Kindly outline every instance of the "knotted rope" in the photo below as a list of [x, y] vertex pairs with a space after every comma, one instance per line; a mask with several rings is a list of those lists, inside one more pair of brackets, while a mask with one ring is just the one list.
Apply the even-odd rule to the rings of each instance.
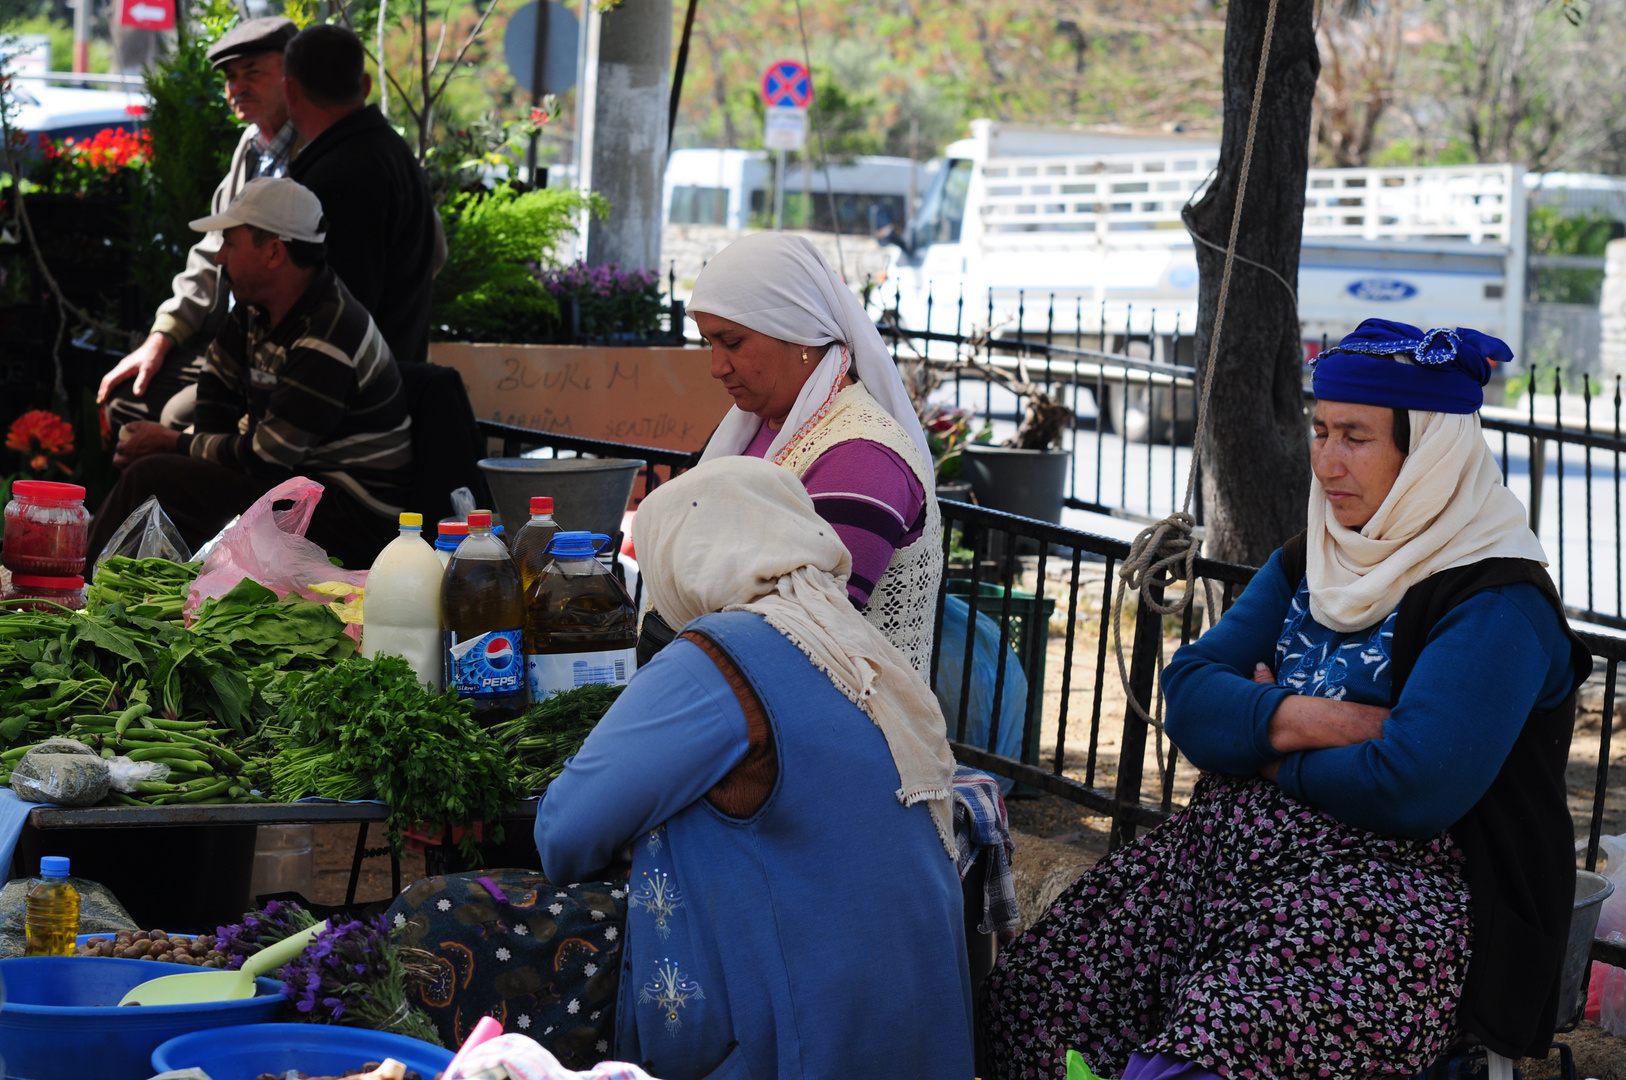
[[[1195, 566], [1199, 545], [1193, 534], [1195, 519], [1191, 512], [1203, 436], [1205, 432], [1215, 364], [1222, 333], [1237, 244], [1279, 0], [1270, 0], [1264, 32], [1235, 204], [1214, 323], [1205, 364], [1193, 438], [1193, 450], [1181, 509], [1138, 533], [1118, 571], [1118, 581], [1112, 616], [1117, 663], [1126, 697], [1133, 711], [1158, 731], [1157, 754], [1160, 774], [1164, 771], [1162, 745], [1163, 698], [1160, 675], [1154, 715], [1148, 713], [1131, 686], [1122, 640], [1121, 617], [1125, 593], [1130, 589], [1138, 590], [1140, 602], [1161, 616], [1182, 615], [1191, 603], [1196, 580]], [[1169, 602], [1156, 601], [1144, 586], [1169, 576], [1184, 583], [1179, 598]], [[1208, 587], [1207, 619], [1210, 626], [1217, 618], [1217, 598], [1212, 587]], [[1159, 634], [1159, 673], [1163, 665], [1163, 635]]]

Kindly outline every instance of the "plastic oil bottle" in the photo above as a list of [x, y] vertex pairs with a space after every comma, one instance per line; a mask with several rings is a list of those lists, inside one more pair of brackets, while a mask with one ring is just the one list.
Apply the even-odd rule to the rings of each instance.
[[485, 725], [516, 716], [525, 706], [523, 627], [525, 616], [519, 572], [503, 542], [492, 534], [490, 511], [475, 511], [468, 516], [468, 534], [455, 551], [441, 581], [441, 611], [444, 629], [446, 687], [474, 703], [476, 718]]
[[531, 519], [518, 531], [513, 540], [512, 553], [521, 575], [522, 587], [527, 597], [551, 559], [546, 553], [548, 545], [560, 530], [553, 517], [553, 500], [549, 497], [537, 496], [530, 499]]
[[438, 533], [434, 545], [435, 553], [443, 568], [448, 565], [452, 556], [468, 533], [467, 521], [441, 521], [438, 526]]
[[445, 571], [433, 548], [422, 538], [422, 515], [404, 512], [399, 516], [400, 534], [379, 553], [368, 575], [363, 604], [363, 633], [361, 651], [365, 657], [387, 654], [402, 656], [410, 663], [420, 680], [438, 691], [442, 687], [444, 658], [440, 609], [440, 584]]
[[69, 880], [69, 858], [48, 856], [40, 859], [41, 880], [25, 895], [26, 956], [71, 956], [75, 955], [80, 909], [80, 896]]
[[526, 671], [531, 700], [540, 702], [561, 691], [588, 684], [626, 684], [636, 667], [637, 613], [624, 587], [595, 556], [611, 540], [607, 536], [585, 532], [559, 532], [546, 550], [552, 559], [526, 595], [525, 614]]

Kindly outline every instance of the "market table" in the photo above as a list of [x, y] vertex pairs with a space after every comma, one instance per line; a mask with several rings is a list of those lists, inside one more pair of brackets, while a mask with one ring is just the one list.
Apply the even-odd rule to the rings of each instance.
[[[389, 808], [383, 803], [312, 800], [302, 802], [151, 806], [37, 807], [29, 812], [14, 858], [19, 875], [35, 872], [40, 855], [68, 855], [75, 875], [97, 881], [112, 889], [140, 926], [213, 926], [237, 920], [249, 905], [256, 829], [259, 825], [316, 824], [355, 824], [359, 826], [345, 902], [353, 905], [363, 860], [390, 853], [388, 848], [366, 848], [367, 826], [387, 819]], [[520, 825], [528, 839], [538, 800], [530, 799], [516, 803], [502, 820]], [[128, 841], [127, 829], [160, 829], [163, 835], [141, 837], [142, 848]], [[401, 891], [400, 864], [392, 855], [392, 895]]]

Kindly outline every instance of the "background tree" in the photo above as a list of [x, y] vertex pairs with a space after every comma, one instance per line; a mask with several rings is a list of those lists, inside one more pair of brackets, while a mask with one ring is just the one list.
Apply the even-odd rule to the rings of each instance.
[[[1259, 565], [1286, 539], [1303, 528], [1309, 477], [1307, 430], [1302, 407], [1302, 340], [1294, 295], [1284, 283], [1297, 280], [1313, 99], [1320, 67], [1313, 21], [1316, 0], [1279, 0], [1250, 174], [1220, 345], [1212, 368], [1199, 372], [1212, 386], [1205, 434], [1200, 445], [1208, 556]], [[1219, 166], [1203, 197], [1188, 211], [1187, 224], [1198, 238], [1199, 304], [1195, 349], [1200, 364], [1206, 365], [1239, 180], [1269, 0], [1229, 0], [1223, 55], [1224, 119]]]
[[1388, 0], [1376, 5], [1358, 0], [1342, 0], [1324, 7], [1316, 35], [1322, 65], [1314, 102], [1314, 131], [1322, 163], [1336, 167], [1366, 166], [1373, 151], [1378, 126], [1398, 92], [1396, 78], [1403, 52], [1403, 17], [1409, 6], [1405, 0]]

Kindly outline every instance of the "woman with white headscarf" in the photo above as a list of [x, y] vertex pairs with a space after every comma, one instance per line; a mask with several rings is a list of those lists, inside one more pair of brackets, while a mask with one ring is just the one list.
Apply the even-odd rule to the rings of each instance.
[[759, 457], [784, 466], [800, 476], [821, 516], [832, 525], [853, 558], [848, 597], [923, 676], [929, 662], [934, 608], [942, 571], [941, 525], [935, 493], [935, 477], [928, 441], [892, 359], [863, 306], [806, 238], [780, 233], [758, 233], [734, 242], [710, 261], [698, 277], [687, 308], [712, 349], [712, 372], [736, 401], [705, 448], [702, 462], [735, 455]]
[[1545, 1056], [1552, 1032], [1574, 1006], [1557, 995], [1574, 889], [1573, 837], [1564, 777], [1577, 688], [1590, 672], [1590, 656], [1568, 626], [1541, 549], [1485, 442], [1477, 414], [1493, 360], [1512, 359], [1505, 343], [1472, 330], [1429, 330], [1373, 318], [1317, 361], [1309, 527], [1273, 555], [1211, 632], [1177, 652], [1164, 673], [1168, 735], [1203, 773], [1187, 807], [1138, 844], [1110, 854], [1061, 895], [1051, 912], [1008, 950], [986, 983], [992, 1077], [1062, 1076], [1061, 1052], [1076, 1047], [1102, 1075], [1138, 1079], [1415, 1076], [1467, 1041], [1508, 1057]]
[[633, 523], [640, 567], [653, 601], [683, 633], [639, 671], [539, 804], [535, 835], [545, 874], [554, 882], [587, 881], [627, 844], [634, 846], [614, 1053], [667, 1080], [778, 1078], [965, 1080], [973, 1074], [968, 963], [950, 805], [953, 766], [937, 701], [894, 646], [853, 609], [845, 590], [851, 557], [792, 472], [736, 455], [700, 465], [648, 496]]

